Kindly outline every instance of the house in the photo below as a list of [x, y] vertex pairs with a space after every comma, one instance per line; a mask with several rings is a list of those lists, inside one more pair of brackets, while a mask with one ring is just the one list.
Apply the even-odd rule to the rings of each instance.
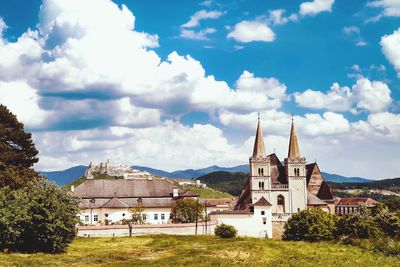
[[295, 126], [293, 120], [292, 121], [289, 144], [288, 155], [283, 164], [279, 159], [275, 153], [266, 156], [260, 121], [258, 120], [253, 153], [249, 160], [250, 168], [250, 176], [243, 188], [237, 203], [233, 209], [228, 211], [214, 211], [210, 213], [210, 217], [222, 223], [230, 224], [237, 228], [239, 235], [262, 237], [268, 237], [279, 236], [282, 232], [284, 223], [295, 213], [305, 209], [316, 208], [320, 208], [331, 213], [335, 213], [335, 204], [333, 195], [331, 190], [329, 184], [325, 182], [317, 163], [306, 164], [306, 158], [301, 156]]
[[73, 190], [73, 194], [81, 199], [79, 216], [83, 225], [93, 225], [120, 224], [132, 216], [131, 210], [140, 206], [143, 210], [141, 214], [145, 223], [152, 224], [164, 224], [169, 222], [170, 218], [171, 209], [178, 199], [185, 198], [192, 198], [196, 199], [199, 196], [190, 192], [176, 187], [169, 181], [165, 179], [150, 178], [120, 179], [109, 180], [103, 179], [92, 179], [88, 178]]
[[359, 198], [337, 198], [336, 210], [336, 214], [339, 215], [343, 215], [352, 213], [356, 211], [357, 211], [359, 205], [364, 205], [368, 208], [371, 208], [380, 202], [378, 202], [370, 198], [365, 197], [361, 197]]

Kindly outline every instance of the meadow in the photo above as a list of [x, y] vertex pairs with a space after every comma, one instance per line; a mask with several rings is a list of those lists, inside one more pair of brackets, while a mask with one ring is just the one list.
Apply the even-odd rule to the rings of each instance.
[[221, 239], [214, 236], [185, 236], [163, 235], [149, 235], [145, 236], [110, 238], [76, 238], [65, 253], [52, 255], [40, 253], [32, 254], [10, 253], [0, 253], [0, 266], [132, 266], [274, 266], [395, 266], [399, 266], [400, 257], [391, 257], [369, 251], [358, 247], [335, 244], [327, 242], [310, 243], [248, 238]]

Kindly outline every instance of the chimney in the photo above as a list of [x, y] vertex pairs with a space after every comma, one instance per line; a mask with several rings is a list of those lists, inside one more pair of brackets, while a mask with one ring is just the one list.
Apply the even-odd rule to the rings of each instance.
[[179, 195], [178, 191], [178, 188], [173, 188], [173, 196], [174, 200], [176, 197], [177, 199]]
[[71, 192], [74, 192], [75, 187], [73, 186], [75, 185], [71, 185]]

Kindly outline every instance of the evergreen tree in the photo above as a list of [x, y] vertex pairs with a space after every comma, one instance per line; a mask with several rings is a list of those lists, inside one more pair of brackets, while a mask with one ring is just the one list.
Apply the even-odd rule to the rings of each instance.
[[28, 183], [29, 181], [38, 177], [38, 173], [34, 171], [32, 167], [34, 163], [39, 162], [37, 157], [38, 152], [35, 147], [30, 133], [24, 131], [24, 125], [17, 120], [16, 116], [9, 111], [6, 106], [0, 104], [0, 187], [8, 186], [14, 189], [22, 187]]

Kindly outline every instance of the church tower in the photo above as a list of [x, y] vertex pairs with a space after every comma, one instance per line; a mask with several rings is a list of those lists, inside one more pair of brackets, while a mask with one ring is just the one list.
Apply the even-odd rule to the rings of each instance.
[[305, 157], [301, 157], [300, 154], [296, 131], [293, 120], [292, 118], [292, 123], [291, 128], [289, 145], [288, 156], [285, 160], [286, 175], [287, 175], [289, 189], [291, 193], [292, 205], [292, 213], [302, 210], [306, 209], [307, 205], [307, 200], [306, 177], [306, 161]]
[[261, 127], [260, 123], [260, 119], [258, 116], [258, 121], [255, 140], [253, 151], [253, 155], [249, 158], [250, 166], [250, 186], [252, 194], [252, 202], [254, 203], [260, 199], [263, 195], [269, 201], [269, 192], [271, 189], [270, 159], [267, 156], [265, 152], [265, 148], [263, 140]]

